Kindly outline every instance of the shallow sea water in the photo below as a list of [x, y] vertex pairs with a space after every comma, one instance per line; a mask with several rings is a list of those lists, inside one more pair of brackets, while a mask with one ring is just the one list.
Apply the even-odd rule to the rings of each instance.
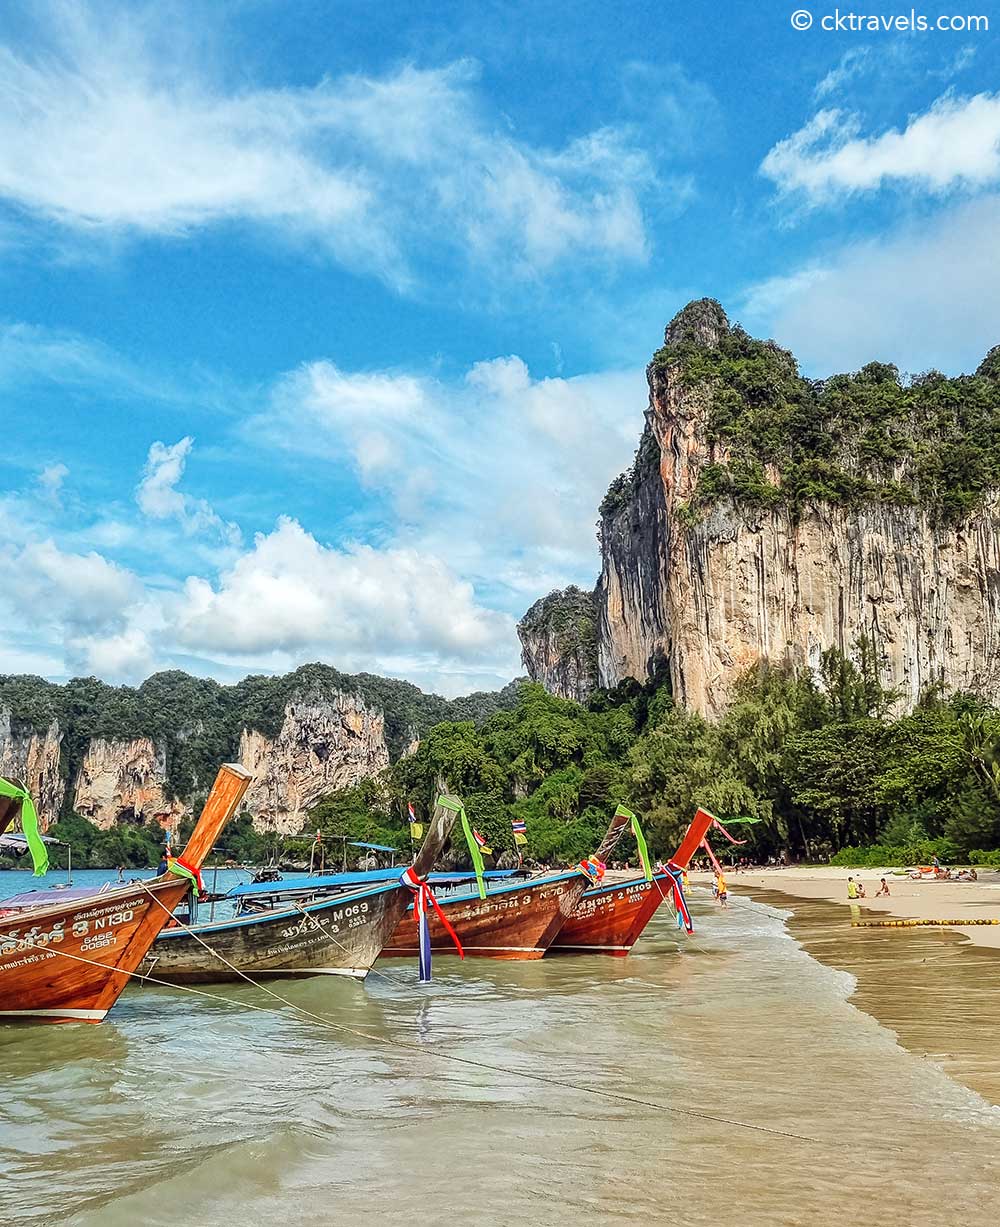
[[[941, 1061], [940, 992], [897, 1000], [897, 1014], [914, 1014], [911, 1053], [890, 1028], [849, 1001], [857, 982], [849, 972], [815, 961], [789, 932], [787, 911], [739, 898], [723, 913], [695, 891], [695, 939], [681, 938], [666, 915], [658, 916], [629, 960], [585, 956], [516, 963], [438, 958], [432, 985], [418, 987], [411, 962], [387, 961], [364, 984], [319, 978], [274, 986], [289, 1002], [377, 1039], [332, 1030], [247, 986], [211, 988], [221, 1001], [158, 988], [129, 988], [104, 1026], [0, 1027], [0, 1221], [29, 1227], [196, 1223], [202, 1226], [458, 1223], [529, 1224], [618, 1223], [842, 1225], [847, 1217], [918, 1227], [992, 1218], [991, 1201], [1000, 1185], [1000, 1110]], [[978, 1019], [982, 1090], [998, 1086], [989, 1018]], [[822, 941], [827, 917], [793, 921], [806, 945]], [[495, 1068], [455, 1064], [450, 1055]], [[856, 1002], [866, 1002], [863, 973]]]

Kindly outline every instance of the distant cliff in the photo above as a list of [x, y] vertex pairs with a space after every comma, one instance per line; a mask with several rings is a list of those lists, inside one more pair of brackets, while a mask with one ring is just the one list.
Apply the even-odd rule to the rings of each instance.
[[551, 593], [534, 604], [523, 617], [517, 628], [522, 647], [522, 660], [530, 676], [553, 694], [583, 702], [598, 685], [597, 623], [598, 609], [595, 595], [571, 586], [565, 590]]
[[447, 719], [481, 719], [516, 700], [516, 683], [498, 693], [480, 693], [449, 701], [403, 682], [365, 674], [349, 676], [323, 665], [309, 665], [283, 677], [250, 677], [232, 687], [176, 672], [156, 674], [137, 688], [111, 687], [94, 679], [75, 679], [62, 687], [34, 677], [0, 675], [0, 775], [22, 779], [34, 795], [44, 824], [74, 811], [104, 830], [120, 823], [168, 822], [171, 826], [200, 804], [221, 761], [239, 761], [255, 774], [244, 803], [258, 830], [298, 831], [305, 821], [305, 811], [323, 795], [374, 775], [407, 750], [434, 724]]
[[[991, 351], [974, 375], [950, 378], [933, 371], [904, 383], [894, 367], [874, 362], [854, 374], [813, 381], [800, 377], [793, 355], [730, 324], [718, 302], [692, 302], [671, 322], [647, 372], [649, 395], [646, 424], [633, 467], [613, 483], [600, 508], [601, 573], [596, 592], [598, 683], [609, 688], [628, 676], [644, 680], [662, 665], [680, 702], [711, 717], [724, 711], [738, 676], [760, 660], [816, 669], [822, 650], [835, 646], [850, 654], [862, 636], [872, 642], [885, 684], [899, 691], [901, 708], [912, 707], [923, 689], [934, 684], [996, 697], [1000, 669], [1000, 347]], [[563, 663], [547, 654], [543, 666], [526, 652], [530, 675], [544, 682], [576, 668], [574, 651]]]

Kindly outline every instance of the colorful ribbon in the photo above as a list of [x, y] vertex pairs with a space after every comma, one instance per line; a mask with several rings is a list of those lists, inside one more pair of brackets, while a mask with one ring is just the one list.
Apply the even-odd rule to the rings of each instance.
[[414, 919], [418, 926], [418, 982], [428, 982], [432, 979], [431, 970], [432, 959], [429, 926], [428, 903], [433, 907], [446, 932], [453, 942], [460, 956], [464, 959], [464, 951], [456, 933], [437, 901], [426, 880], [419, 877], [413, 868], [409, 866], [399, 878], [400, 884], [410, 889], [414, 897]]
[[603, 879], [606, 869], [606, 864], [594, 858], [586, 858], [579, 863], [577, 868], [594, 883], [598, 883]]
[[646, 880], [652, 882], [653, 876], [646, 841], [637, 817], [633, 812], [620, 803], [615, 812], [615, 817], [623, 816], [629, 819], [631, 828], [637, 847]]
[[748, 841], [744, 840], [738, 840], [731, 836], [725, 826], [717, 819], [713, 819], [711, 830], [712, 829], [720, 831], [730, 843], [739, 846], [743, 845]]
[[705, 850], [716, 874], [724, 877], [722, 868], [711, 849], [706, 836], [702, 842], [702, 846]]
[[177, 856], [168, 860], [167, 872], [186, 878], [191, 882], [195, 897], [199, 896], [203, 889], [202, 877], [199, 870]]
[[463, 804], [444, 796], [439, 796], [437, 801], [438, 805], [457, 814], [462, 826], [469, 850], [475, 872], [479, 897], [484, 900], [487, 894], [483, 877], [484, 869], [482, 855], [476, 842]]
[[47, 849], [40, 835], [38, 817], [32, 797], [28, 791], [9, 780], [0, 778], [0, 794], [13, 800], [21, 800], [21, 825], [32, 859], [34, 876], [44, 876], [49, 866]]
[[671, 880], [677, 919], [678, 928], [683, 927], [688, 934], [693, 933], [693, 925], [689, 909], [682, 885], [683, 870], [671, 860], [666, 867], [666, 871], [669, 875]]

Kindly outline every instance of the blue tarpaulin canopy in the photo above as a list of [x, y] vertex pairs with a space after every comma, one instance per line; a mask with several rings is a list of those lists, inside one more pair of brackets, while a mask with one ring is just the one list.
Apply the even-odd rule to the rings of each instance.
[[375, 851], [387, 853], [394, 853], [399, 850], [394, 847], [371, 843], [351, 841], [349, 846]]
[[[399, 876], [401, 870], [397, 868], [288, 878], [277, 881], [243, 884], [231, 888], [227, 893], [226, 898], [235, 898], [256, 895], [278, 895], [286, 892], [305, 891], [317, 891], [364, 886], [389, 881]], [[461, 882], [474, 878], [474, 874], [470, 872], [432, 873], [428, 877], [431, 883], [445, 884]], [[501, 879], [511, 876], [516, 870], [488, 871], [483, 876], [488, 879]]]

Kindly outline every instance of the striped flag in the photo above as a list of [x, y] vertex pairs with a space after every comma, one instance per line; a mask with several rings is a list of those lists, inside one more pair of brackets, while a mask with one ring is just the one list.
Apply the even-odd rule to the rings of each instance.
[[511, 825], [515, 843], [516, 846], [522, 846], [527, 844], [526, 827], [526, 821], [523, 820], [511, 819]]
[[480, 851], [488, 855], [492, 855], [492, 848], [487, 843], [485, 838], [477, 829], [473, 828], [473, 837]]
[[421, 839], [423, 835], [423, 824], [418, 821], [412, 802], [408, 802], [408, 809], [410, 828], [410, 834], [411, 840], [416, 841]]

